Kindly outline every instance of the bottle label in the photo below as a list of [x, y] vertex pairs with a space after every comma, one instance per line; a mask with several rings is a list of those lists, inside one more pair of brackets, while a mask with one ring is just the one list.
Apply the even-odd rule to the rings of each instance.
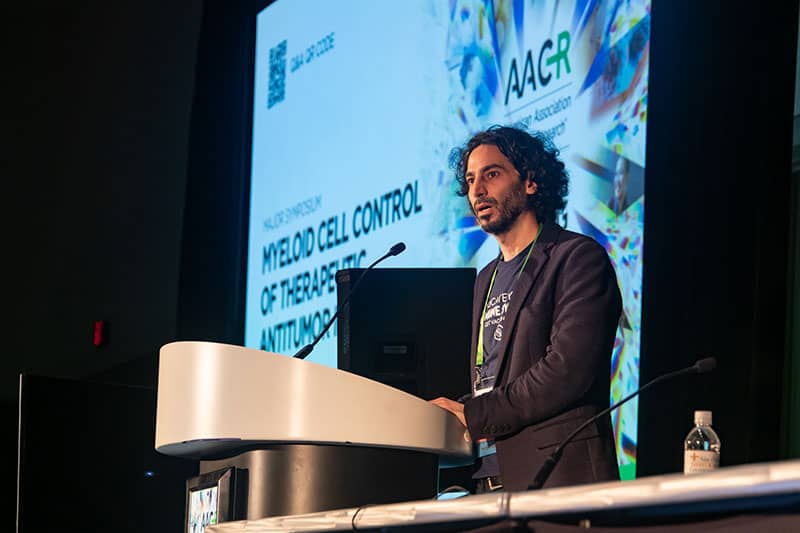
[[688, 474], [713, 471], [719, 467], [719, 454], [714, 451], [690, 450], [684, 451], [684, 473]]

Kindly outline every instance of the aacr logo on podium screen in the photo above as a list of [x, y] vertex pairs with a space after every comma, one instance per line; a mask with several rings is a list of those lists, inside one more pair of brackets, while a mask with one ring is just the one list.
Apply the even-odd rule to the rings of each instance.
[[563, 31], [557, 36], [555, 45], [552, 39], [546, 39], [539, 49], [535, 64], [533, 50], [529, 49], [526, 54], [520, 78], [518, 63], [516, 58], [512, 59], [509, 71], [504, 105], [508, 105], [509, 99], [512, 93], [519, 99], [524, 97], [527, 87], [532, 92], [545, 87], [552, 81], [554, 74], [557, 81], [562, 75], [562, 63], [564, 75], [570, 74], [571, 70], [568, 55], [570, 43], [570, 32]]

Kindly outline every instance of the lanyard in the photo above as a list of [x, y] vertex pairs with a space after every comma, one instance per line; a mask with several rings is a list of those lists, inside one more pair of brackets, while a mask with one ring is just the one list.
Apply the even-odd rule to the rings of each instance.
[[[484, 347], [483, 343], [484, 337], [484, 324], [485, 316], [494, 283], [497, 273], [498, 262], [495, 266], [487, 293], [479, 325], [478, 343], [476, 357], [476, 366], [482, 366], [484, 359]], [[540, 225], [536, 236], [530, 245], [528, 252], [520, 269], [515, 280], [518, 280], [527, 263], [529, 258], [542, 230], [543, 224]]]

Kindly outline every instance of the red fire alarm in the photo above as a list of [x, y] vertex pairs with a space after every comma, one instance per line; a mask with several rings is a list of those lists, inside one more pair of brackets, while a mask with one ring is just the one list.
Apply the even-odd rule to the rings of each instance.
[[105, 339], [105, 332], [106, 322], [103, 320], [96, 320], [94, 324], [93, 343], [95, 347], [100, 347], [104, 343]]

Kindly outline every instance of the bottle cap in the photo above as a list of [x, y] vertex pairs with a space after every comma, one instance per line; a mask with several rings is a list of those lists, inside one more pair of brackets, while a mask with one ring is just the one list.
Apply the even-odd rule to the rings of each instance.
[[712, 423], [712, 412], [705, 410], [699, 410], [694, 412], [694, 421], [695, 425], [705, 425], [710, 426]]

